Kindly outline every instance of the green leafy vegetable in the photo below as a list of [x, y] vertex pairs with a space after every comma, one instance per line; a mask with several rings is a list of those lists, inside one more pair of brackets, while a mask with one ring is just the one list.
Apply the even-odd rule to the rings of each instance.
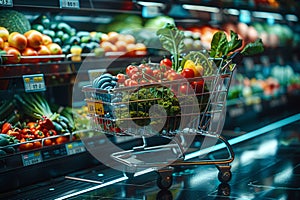
[[228, 50], [228, 43], [226, 35], [223, 31], [219, 31], [214, 34], [212, 39], [211, 46], [210, 57], [216, 58], [221, 57], [225, 54], [227, 54]]
[[248, 43], [238, 54], [238, 50], [242, 47], [242, 40], [237, 38], [239, 37], [238, 36], [236, 32], [231, 31], [230, 35], [231, 37], [229, 41], [227, 39], [225, 32], [221, 31], [217, 31], [213, 36], [211, 44], [210, 57], [215, 58], [222, 58], [227, 59], [231, 56], [234, 55], [238, 55], [237, 58], [232, 58], [237, 61], [241, 61], [243, 56], [250, 56], [255, 54], [262, 53], [264, 50], [263, 44], [261, 39], [258, 39], [254, 42]]
[[234, 32], [231, 29], [230, 34], [231, 39], [228, 43], [228, 48], [226, 54], [230, 52], [233, 52], [241, 47], [242, 47], [242, 42], [244, 42], [240, 39], [238, 39], [238, 34]]
[[261, 39], [257, 39], [256, 41], [252, 43], [248, 43], [241, 52], [244, 56], [250, 56], [255, 54], [262, 53], [264, 50], [263, 44]]
[[165, 26], [157, 31], [157, 35], [163, 47], [164, 48], [172, 54], [174, 58], [173, 66], [173, 70], [178, 71], [180, 67], [180, 65], [179, 61], [180, 55], [183, 51], [185, 47], [183, 39], [184, 39], [184, 35], [183, 31], [178, 30], [174, 24], [170, 24], [168, 22]]

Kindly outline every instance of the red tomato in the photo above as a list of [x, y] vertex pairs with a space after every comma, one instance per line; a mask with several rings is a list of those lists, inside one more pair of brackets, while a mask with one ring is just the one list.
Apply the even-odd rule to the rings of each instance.
[[126, 73], [130, 78], [131, 74], [132, 76], [133, 70], [135, 71], [138, 71], [137, 67], [133, 65], [129, 65], [126, 69]]
[[184, 85], [181, 85], [179, 89], [181, 93], [185, 95], [189, 95], [193, 93], [192, 88], [188, 85], [186, 84], [182, 84]]
[[130, 79], [126, 79], [124, 83], [125, 86], [133, 86], [138, 85], [137, 81]]
[[118, 83], [124, 83], [125, 79], [125, 75], [120, 73], [118, 74], [116, 75], [118, 76], [116, 76], [118, 80]]
[[141, 79], [139, 82], [139, 84], [144, 84], [148, 83], [148, 81], [144, 79]]
[[143, 73], [148, 75], [152, 77], [154, 76], [153, 70], [148, 66], [145, 66], [143, 69]]
[[130, 76], [132, 80], [137, 80], [141, 78], [142, 78], [142, 74], [140, 72], [136, 72], [134, 73]]
[[157, 69], [154, 69], [153, 72], [153, 76], [159, 78], [161, 78], [162, 74], [161, 70]]
[[174, 71], [169, 73], [168, 72], [167, 79], [171, 81], [173, 80], [177, 80], [182, 78], [182, 76]]
[[191, 86], [194, 90], [196, 93], [202, 93], [203, 91], [204, 85], [204, 81], [202, 78], [202, 80], [191, 82]]
[[161, 60], [160, 63], [160, 68], [161, 66], [163, 70], [163, 67], [168, 68], [172, 68], [172, 61], [170, 59], [166, 58], [165, 58]]
[[164, 77], [167, 78], [170, 73], [174, 72], [177, 73], [172, 69], [170, 69], [164, 72]]
[[186, 78], [194, 78], [194, 71], [192, 69], [186, 68], [182, 70], [181, 75]]

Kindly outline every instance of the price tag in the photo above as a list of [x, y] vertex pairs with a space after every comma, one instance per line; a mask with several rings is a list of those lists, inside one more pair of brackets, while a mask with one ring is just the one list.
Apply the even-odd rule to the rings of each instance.
[[0, 0], [0, 6], [11, 7], [13, 6], [13, 1], [11, 0]]
[[233, 108], [230, 108], [229, 110], [229, 114], [231, 117], [235, 117], [243, 115], [245, 112], [244, 108], [242, 107], [237, 107]]
[[22, 154], [22, 156], [23, 166], [27, 166], [43, 162], [41, 152], [39, 151], [34, 151], [36, 152], [31, 152], [26, 154]]
[[148, 18], [155, 17], [160, 15], [159, 7], [155, 6], [144, 6], [142, 9], [142, 16], [146, 18]]
[[80, 8], [79, 4], [79, 0], [60, 0], [60, 8], [76, 9], [79, 9]]
[[23, 75], [23, 79], [24, 83], [25, 92], [34, 92], [45, 91], [46, 89], [45, 83], [44, 80], [44, 75], [42, 74], [36, 74], [32, 75]]
[[88, 113], [91, 114], [104, 115], [104, 107], [102, 101], [98, 100], [98, 101], [87, 100]]
[[71, 155], [81, 153], [86, 151], [86, 148], [85, 148], [83, 143], [80, 141], [77, 142], [69, 143], [65, 145], [66, 149], [68, 155]]

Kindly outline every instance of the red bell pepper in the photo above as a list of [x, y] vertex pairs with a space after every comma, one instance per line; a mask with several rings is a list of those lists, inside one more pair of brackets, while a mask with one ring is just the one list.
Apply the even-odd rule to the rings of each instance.
[[49, 130], [52, 129], [54, 129], [54, 125], [52, 121], [48, 117], [44, 116], [43, 115], [42, 119], [39, 120], [38, 125], [39, 125], [43, 128], [45, 128]]
[[13, 128], [12, 124], [8, 122], [5, 122], [2, 126], [2, 128], [1, 133], [7, 134], [6, 133]]

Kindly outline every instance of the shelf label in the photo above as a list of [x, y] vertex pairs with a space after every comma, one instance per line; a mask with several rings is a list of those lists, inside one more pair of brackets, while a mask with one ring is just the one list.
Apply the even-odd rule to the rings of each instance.
[[79, 9], [80, 8], [79, 4], [79, 0], [60, 0], [60, 8], [76, 9]]
[[40, 151], [34, 151], [36, 152], [25, 153], [27, 154], [22, 154], [22, 156], [23, 166], [27, 166], [43, 162], [42, 156]]
[[229, 112], [230, 117], [235, 117], [243, 115], [245, 112], [244, 107], [233, 107], [235, 108], [231, 108], [230, 107]]
[[0, 0], [0, 6], [11, 7], [13, 6], [13, 1], [11, 0]]
[[67, 155], [71, 155], [81, 153], [86, 151], [86, 148], [85, 148], [83, 143], [81, 141], [77, 141], [79, 142], [76, 142], [65, 144], [66, 149], [67, 153]]
[[34, 92], [45, 91], [46, 89], [45, 83], [44, 80], [44, 75], [42, 74], [36, 74], [32, 75], [23, 75], [23, 79], [24, 83], [25, 92]]
[[98, 101], [87, 100], [88, 113], [91, 114], [104, 115], [104, 107], [102, 101], [98, 100]]

